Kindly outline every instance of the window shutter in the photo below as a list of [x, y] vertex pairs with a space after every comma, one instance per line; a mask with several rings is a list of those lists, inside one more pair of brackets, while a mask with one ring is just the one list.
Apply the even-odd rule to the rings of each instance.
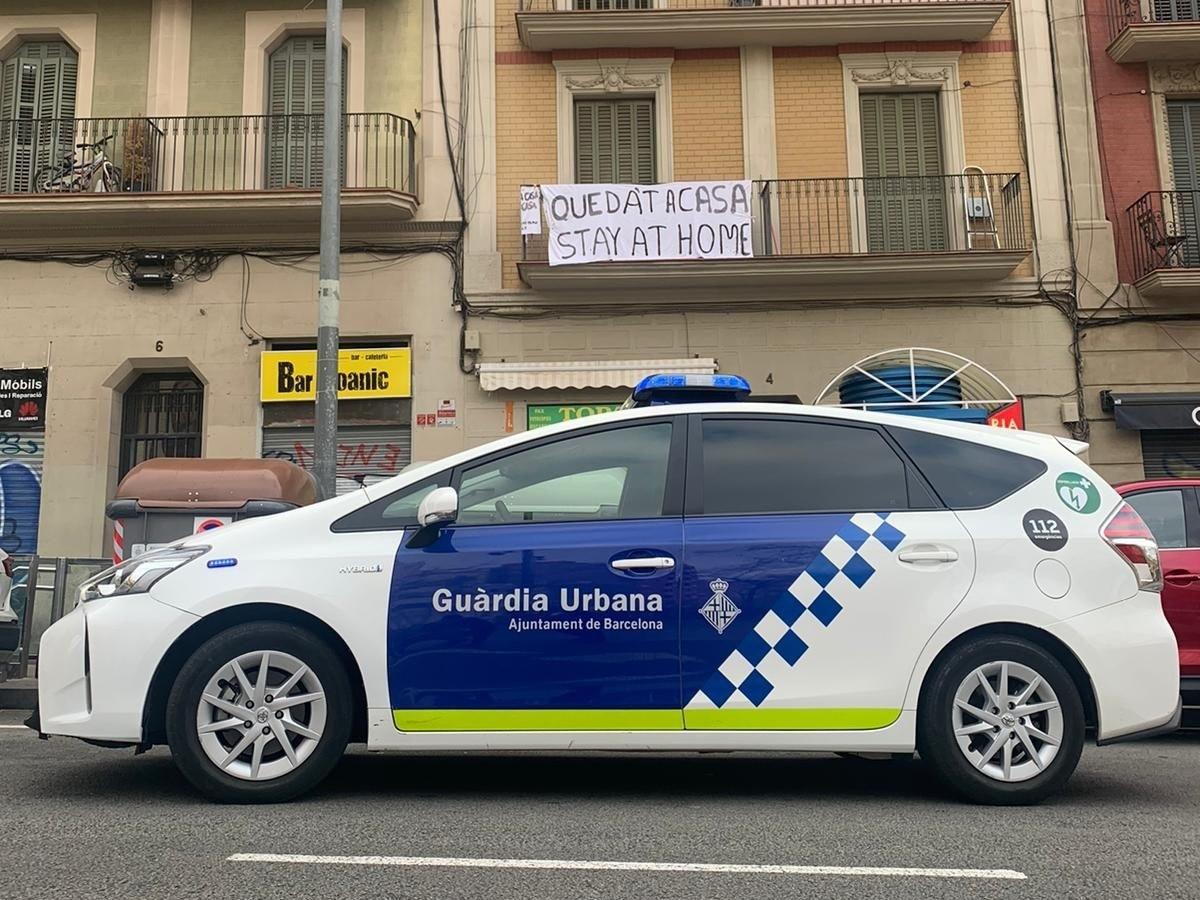
[[1182, 261], [1189, 266], [1200, 264], [1200, 217], [1198, 211], [1200, 191], [1200, 101], [1168, 100], [1167, 105], [1168, 134], [1171, 156], [1171, 164], [1175, 193], [1166, 195], [1163, 206], [1164, 225], [1187, 238], [1182, 251]]
[[654, 101], [650, 99], [631, 100], [579, 100], [575, 105], [576, 183], [629, 183], [647, 184], [655, 182], [655, 130]]
[[575, 177], [577, 183], [596, 183], [596, 159], [597, 155], [596, 138], [596, 103], [580, 102], [575, 105], [575, 152], [576, 168]]
[[656, 182], [656, 143], [654, 101], [649, 99], [633, 101], [634, 163], [634, 174], [631, 182], [639, 184], [650, 184]]
[[0, 193], [10, 193], [16, 191], [14, 166], [17, 136], [17, 125], [12, 121], [15, 117], [17, 85], [18, 61], [14, 58], [0, 62]]
[[[268, 169], [268, 186], [318, 188], [321, 182], [323, 116], [325, 111], [325, 41], [323, 36], [301, 36], [291, 37], [272, 53], [269, 64], [268, 115], [272, 117]], [[343, 110], [347, 80], [347, 58], [343, 47], [342, 62]], [[342, 169], [345, 162], [343, 149]]]
[[15, 55], [4, 61], [0, 74], [0, 119], [11, 120], [0, 127], [0, 185], [5, 191], [31, 192], [35, 173], [44, 166], [58, 163], [73, 149], [74, 123], [78, 63], [75, 50], [63, 41], [25, 43], [18, 47]]
[[862, 124], [864, 188], [869, 252], [897, 252], [947, 249], [946, 199], [942, 167], [938, 97], [932, 93], [860, 94], [860, 119]]

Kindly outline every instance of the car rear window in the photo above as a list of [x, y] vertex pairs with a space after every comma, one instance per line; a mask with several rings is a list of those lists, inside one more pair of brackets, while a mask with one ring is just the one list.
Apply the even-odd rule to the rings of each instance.
[[985, 445], [893, 426], [889, 432], [925, 477], [944, 503], [951, 508], [968, 509], [989, 506], [1010, 495], [1042, 475], [1047, 467], [1041, 460]]

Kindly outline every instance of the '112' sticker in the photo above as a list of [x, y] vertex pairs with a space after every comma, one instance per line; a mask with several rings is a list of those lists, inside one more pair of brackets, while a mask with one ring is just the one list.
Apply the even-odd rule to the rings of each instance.
[[1054, 513], [1044, 509], [1033, 509], [1026, 513], [1023, 518], [1024, 531], [1034, 545], [1040, 549], [1050, 551], [1057, 551], [1066, 545], [1068, 538], [1066, 526]]

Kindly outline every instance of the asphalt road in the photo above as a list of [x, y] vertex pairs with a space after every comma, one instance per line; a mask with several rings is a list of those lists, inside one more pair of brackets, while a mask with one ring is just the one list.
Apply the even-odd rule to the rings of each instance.
[[[223, 807], [195, 796], [162, 749], [134, 758], [129, 751], [100, 750], [64, 738], [43, 742], [17, 726], [23, 714], [0, 711], [0, 898], [257, 898], [431, 898], [546, 899], [851, 897], [856, 898], [1200, 898], [1200, 737], [1186, 736], [1087, 750], [1067, 792], [1035, 809], [1000, 809], [963, 805], [941, 793], [918, 762], [874, 762], [823, 756], [601, 756], [399, 757], [352, 752], [318, 793], [303, 801], [274, 807]], [[752, 866], [849, 867], [856, 875], [796, 871], [645, 871], [646, 863]], [[943, 874], [860, 873], [862, 868], [1005, 870], [1025, 878], [947, 877]], [[390, 858], [370, 863], [236, 861], [235, 854]], [[515, 860], [585, 861], [587, 868], [510, 868]], [[613, 861], [637, 864], [626, 871], [594, 867]]]

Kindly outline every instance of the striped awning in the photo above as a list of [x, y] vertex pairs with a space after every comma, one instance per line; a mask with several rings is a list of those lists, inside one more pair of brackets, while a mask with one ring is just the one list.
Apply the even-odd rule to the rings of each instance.
[[684, 359], [618, 360], [597, 360], [554, 362], [521, 362], [481, 363], [478, 368], [481, 387], [487, 391], [521, 389], [572, 389], [632, 387], [648, 375], [661, 373], [696, 374], [713, 374], [717, 368], [716, 360], [709, 358], [689, 358]]

